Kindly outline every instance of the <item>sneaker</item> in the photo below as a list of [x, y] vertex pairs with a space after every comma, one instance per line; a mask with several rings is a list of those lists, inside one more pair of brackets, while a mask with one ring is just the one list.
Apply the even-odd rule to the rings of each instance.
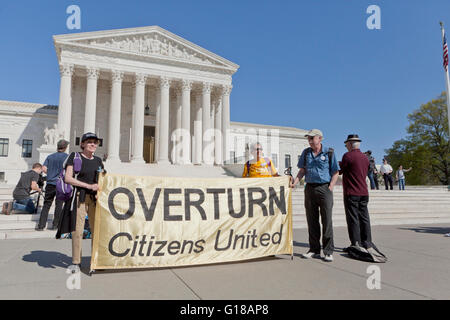
[[3, 205], [2, 209], [2, 213], [6, 215], [10, 215], [12, 210], [13, 204], [13, 202], [11, 201], [6, 201], [8, 202], [4, 202]]
[[450, 237], [450, 233], [448, 233], [444, 235], [446, 237]]
[[8, 208], [7, 202], [4, 202], [2, 206], [2, 214], [5, 214], [6, 216], [7, 212], [6, 214], [7, 210], [7, 206]]
[[318, 259], [322, 258], [321, 257], [320, 254], [309, 251], [309, 252], [305, 253], [307, 254], [302, 254], [301, 257], [305, 259], [313, 258]]
[[38, 231], [43, 231], [44, 229], [45, 228], [36, 227], [35, 230]]
[[69, 272], [67, 273], [73, 273], [71, 274], [78, 273], [79, 273], [81, 269], [81, 264], [73, 264], [68, 267]]
[[333, 261], [333, 257], [330, 253], [330, 255], [325, 255], [324, 260], [324, 261], [328, 262], [332, 262]]

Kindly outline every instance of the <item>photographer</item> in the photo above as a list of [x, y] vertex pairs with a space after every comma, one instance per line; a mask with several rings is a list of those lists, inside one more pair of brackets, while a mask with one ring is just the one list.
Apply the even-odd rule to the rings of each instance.
[[8, 207], [6, 209], [8, 213], [12, 210], [25, 211], [31, 214], [34, 213], [36, 208], [33, 199], [30, 195], [32, 190], [40, 192], [42, 191], [38, 184], [42, 170], [42, 166], [39, 162], [32, 165], [32, 170], [30, 170], [21, 174], [21, 177], [15, 188], [13, 192], [14, 203], [8, 203]]

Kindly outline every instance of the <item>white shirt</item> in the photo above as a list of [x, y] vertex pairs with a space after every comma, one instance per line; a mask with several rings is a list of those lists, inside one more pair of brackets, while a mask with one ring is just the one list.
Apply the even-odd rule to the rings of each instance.
[[393, 171], [392, 167], [388, 164], [384, 164], [380, 167], [380, 171], [382, 174], [391, 172]]

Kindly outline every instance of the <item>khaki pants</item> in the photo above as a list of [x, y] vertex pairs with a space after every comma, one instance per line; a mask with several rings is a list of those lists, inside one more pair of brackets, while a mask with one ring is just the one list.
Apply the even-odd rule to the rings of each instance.
[[76, 227], [75, 231], [71, 233], [72, 237], [72, 264], [81, 264], [81, 252], [85, 219], [86, 214], [88, 215], [89, 223], [92, 236], [93, 236], [94, 227], [95, 211], [95, 202], [92, 200], [90, 195], [86, 195], [84, 203], [78, 203], [76, 222]]

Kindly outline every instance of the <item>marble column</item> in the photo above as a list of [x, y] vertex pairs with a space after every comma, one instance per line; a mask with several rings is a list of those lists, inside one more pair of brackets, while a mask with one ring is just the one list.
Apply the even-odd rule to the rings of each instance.
[[210, 129], [215, 129], [215, 120], [216, 104], [217, 98], [216, 94], [211, 94], [210, 114]]
[[214, 164], [215, 162], [215, 116], [216, 102], [216, 98], [217, 98], [215, 93], [212, 89], [211, 95], [210, 110], [209, 135], [208, 135], [210, 146], [212, 146], [212, 152], [209, 152], [212, 159], [211, 160], [210, 164]]
[[174, 101], [175, 109], [175, 118], [174, 125], [172, 133], [173, 149], [174, 153], [173, 163], [177, 164], [181, 164], [181, 152], [182, 148], [181, 143], [181, 137], [182, 115], [182, 89], [178, 86], [175, 90], [175, 97]]
[[209, 131], [210, 127], [210, 117], [211, 117], [210, 113], [211, 87], [211, 83], [204, 82], [202, 89], [202, 164], [211, 164], [212, 160], [209, 150], [211, 141], [211, 136]]
[[122, 89], [123, 73], [122, 71], [112, 70], [111, 91], [111, 97], [109, 113], [108, 140], [108, 155], [107, 162], [120, 162], [119, 152], [120, 150], [120, 132], [121, 110]]
[[89, 132], [95, 133], [96, 115], [97, 91], [97, 86], [99, 74], [99, 69], [94, 67], [87, 67], [87, 76], [86, 99], [85, 109], [84, 128], [84, 133]]
[[170, 80], [164, 76], [159, 79], [160, 91], [160, 120], [159, 139], [159, 143], [158, 164], [169, 164], [169, 160], [168, 156], [169, 150], [169, 100]]
[[135, 74], [134, 91], [133, 116], [132, 125], [133, 123], [132, 132], [132, 153], [131, 162], [136, 163], [145, 163], [143, 156], [144, 130], [145, 104], [145, 85], [147, 76], [143, 74]]
[[182, 80], [182, 101], [181, 105], [182, 111], [181, 119], [182, 137], [181, 164], [191, 164], [191, 140], [190, 131], [191, 133], [190, 126], [191, 121], [190, 118], [190, 112], [191, 108], [190, 103], [190, 95], [192, 87], [192, 81], [188, 80]]
[[159, 141], [160, 133], [159, 135], [160, 129], [160, 106], [161, 96], [160, 89], [159, 85], [158, 85], [155, 90], [155, 105], [156, 109], [155, 118], [155, 163], [159, 159], [158, 154], [159, 156]]
[[229, 162], [230, 158], [230, 95], [232, 87], [231, 85], [224, 85], [222, 88], [222, 129], [222, 139], [223, 144], [222, 147], [223, 149], [222, 158], [225, 163], [225, 161]]
[[[58, 122], [57, 127], [60, 135], [64, 136], [64, 139], [70, 141], [71, 116], [72, 110], [72, 77], [74, 70], [74, 66], [71, 64], [61, 64], [60, 67], [60, 73], [61, 77], [60, 88], [59, 104], [58, 111]], [[71, 141], [72, 144], [75, 144], [75, 141]]]
[[200, 92], [196, 92], [194, 93], [195, 99], [195, 111], [194, 130], [195, 152], [195, 164], [201, 164], [202, 162], [202, 152], [203, 148], [202, 147], [203, 143], [202, 138], [202, 118], [203, 114], [202, 107], [202, 99], [201, 94]]
[[215, 126], [214, 140], [215, 144], [215, 164], [217, 165], [221, 165], [223, 164], [223, 160], [222, 155], [223, 150], [222, 143], [223, 145], [222, 128], [222, 97], [223, 96], [219, 95], [216, 100], [215, 103], [215, 112], [214, 116]]

